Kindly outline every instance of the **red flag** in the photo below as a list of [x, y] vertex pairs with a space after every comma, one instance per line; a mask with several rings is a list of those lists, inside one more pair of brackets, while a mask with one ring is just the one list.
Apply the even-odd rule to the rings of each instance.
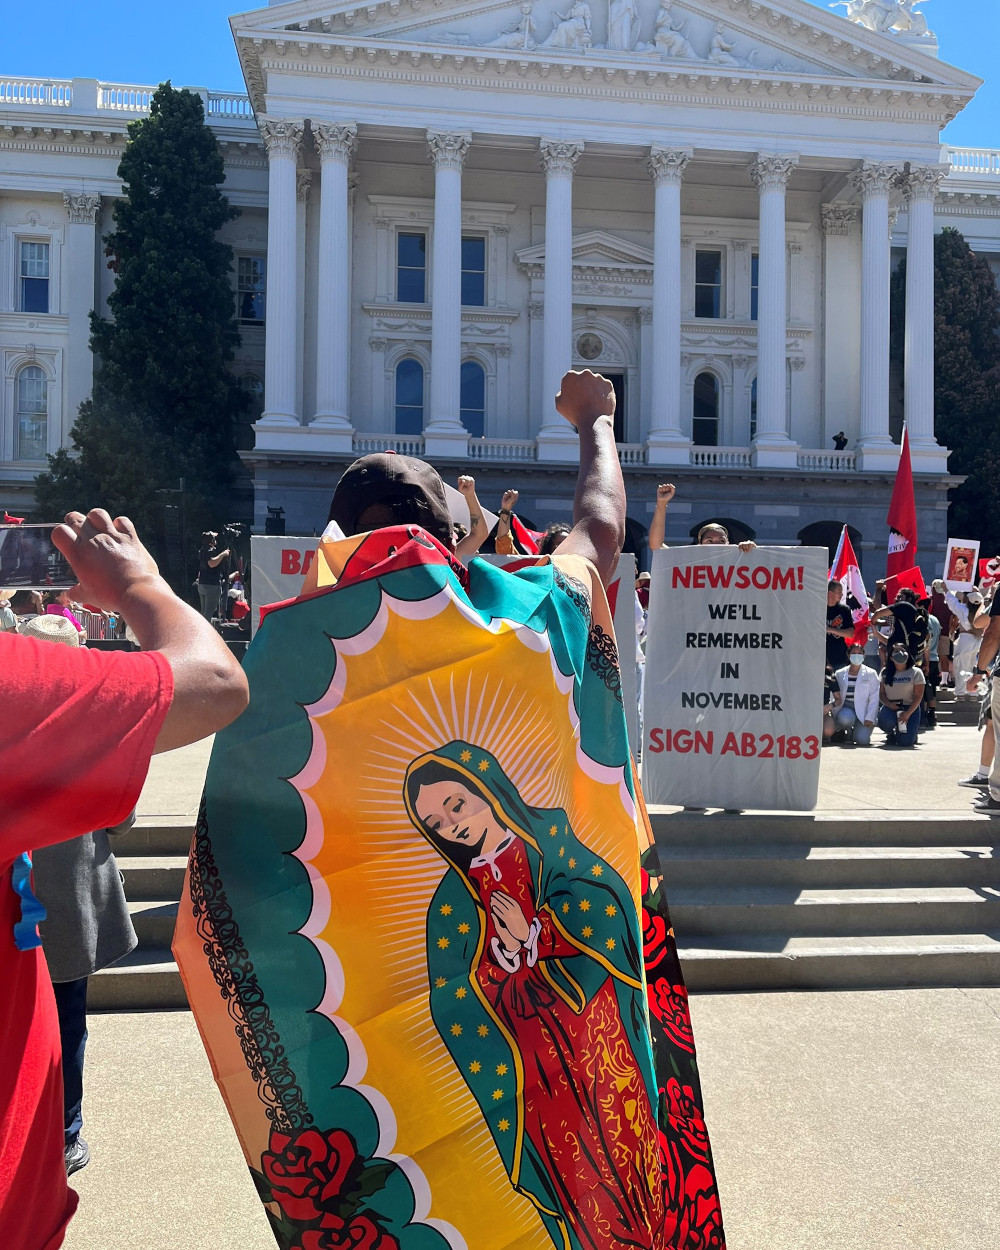
[[517, 518], [516, 514], [511, 515], [511, 533], [514, 541], [520, 552], [526, 554], [537, 554], [539, 550], [539, 543], [544, 534], [530, 530]]
[[900, 457], [887, 519], [890, 530], [887, 565], [887, 576], [891, 577], [914, 567], [917, 553], [917, 524], [911, 462], [907, 432], [904, 426]]
[[927, 598], [929, 594], [919, 567], [914, 567], [888, 577], [885, 584], [885, 603], [891, 606], [900, 589], [905, 588], [914, 590], [920, 599]]
[[850, 642], [863, 643], [867, 641], [870, 619], [869, 601], [855, 553], [845, 524], [830, 573], [830, 581], [839, 581], [843, 587], [842, 601], [851, 611], [856, 632]]
[[24, 518], [10, 515], [5, 510], [3, 517], [3, 524], [18, 525], [24, 523]]

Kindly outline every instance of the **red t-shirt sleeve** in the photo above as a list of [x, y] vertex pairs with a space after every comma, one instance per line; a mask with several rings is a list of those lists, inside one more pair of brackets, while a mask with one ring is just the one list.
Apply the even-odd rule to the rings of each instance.
[[21, 852], [117, 824], [127, 816], [138, 800], [157, 737], [173, 697], [171, 666], [159, 652], [136, 653], [89, 650], [6, 634], [0, 636], [0, 793], [0, 863], [8, 862]]

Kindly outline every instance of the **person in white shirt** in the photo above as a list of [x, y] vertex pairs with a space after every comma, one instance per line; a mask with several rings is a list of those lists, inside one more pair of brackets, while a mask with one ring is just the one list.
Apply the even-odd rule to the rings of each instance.
[[967, 695], [966, 686], [977, 665], [977, 657], [985, 625], [977, 629], [975, 619], [983, 603], [982, 595], [976, 590], [962, 593], [960, 598], [948, 589], [945, 595], [946, 603], [958, 622], [960, 633], [955, 643], [953, 657], [956, 697], [976, 699], [978, 695]]
[[848, 734], [848, 745], [869, 746], [878, 713], [880, 681], [877, 673], [864, 664], [865, 653], [863, 646], [852, 643], [849, 649], [849, 664], [837, 670], [835, 674], [839, 690], [833, 711], [835, 728]]

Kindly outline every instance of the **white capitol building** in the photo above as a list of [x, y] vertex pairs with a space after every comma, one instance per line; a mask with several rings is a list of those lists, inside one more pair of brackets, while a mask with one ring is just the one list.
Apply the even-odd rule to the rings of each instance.
[[[575, 439], [550, 402], [563, 370], [588, 364], [613, 378], [619, 398], [618, 432], [634, 542], [641, 541], [659, 479], [678, 483], [667, 539], [679, 543], [702, 520], [724, 516], [763, 542], [822, 541], [849, 521], [878, 573], [901, 416], [911, 432], [924, 560], [945, 546], [949, 453], [935, 441], [933, 402], [933, 232], [953, 225], [1000, 270], [1000, 153], [941, 147], [941, 130], [973, 96], [980, 80], [944, 62], [917, 4], [896, 0], [852, 0], [848, 16], [799, 0], [475, 0], [375, 0], [368, 4], [296, 0], [231, 18], [249, 96], [200, 91], [226, 160], [225, 192], [242, 213], [221, 232], [236, 254], [233, 283], [243, 343], [235, 366], [256, 407], [242, 452], [254, 475], [255, 522], [280, 505], [291, 533], [322, 527], [337, 474], [356, 454], [388, 447], [427, 456], [448, 476], [473, 471], [488, 507], [506, 484], [522, 490], [520, 508], [539, 527], [571, 513]], [[109, 230], [126, 125], [146, 109], [153, 88], [81, 80], [0, 80], [0, 506], [29, 507], [33, 477], [61, 444], [92, 384], [87, 313], [104, 308], [112, 283], [99, 240]], [[889, 290], [891, 266], [908, 257], [905, 377], [890, 377]]]

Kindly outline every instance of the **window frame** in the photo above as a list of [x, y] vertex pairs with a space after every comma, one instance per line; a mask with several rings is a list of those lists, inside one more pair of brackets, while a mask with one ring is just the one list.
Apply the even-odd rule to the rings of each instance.
[[[461, 237], [461, 243], [464, 251], [464, 246], [467, 241], [476, 241], [481, 243], [483, 252], [482, 261], [483, 266], [481, 270], [466, 269], [464, 263], [464, 254], [461, 259], [462, 308], [489, 308], [489, 248], [490, 240], [489, 233], [477, 231], [467, 233], [463, 230]], [[482, 300], [478, 303], [467, 303], [464, 297], [465, 293], [464, 286], [466, 273], [478, 275], [482, 274]]]
[[[696, 320], [715, 321], [726, 320], [728, 312], [726, 300], [727, 248], [719, 243], [708, 246], [695, 242], [693, 249], [693, 315]], [[719, 256], [719, 283], [704, 283], [698, 281], [698, 258], [700, 254], [713, 254]], [[713, 316], [707, 316], [698, 312], [698, 301], [699, 291], [702, 287], [718, 292], [718, 313]]]
[[[268, 268], [266, 252], [248, 252], [240, 251], [235, 254], [235, 318], [237, 325], [244, 329], [256, 327], [266, 329], [267, 316]], [[240, 261], [248, 261], [261, 262], [263, 266], [263, 289], [259, 292], [263, 305], [263, 314], [262, 318], [244, 319], [240, 314], [241, 295], [243, 291], [240, 281]], [[251, 293], [251, 288], [246, 289]]]
[[[393, 267], [394, 282], [393, 287], [396, 303], [409, 304], [419, 307], [425, 307], [430, 303], [429, 298], [430, 250], [431, 242], [429, 229], [405, 225], [398, 226], [394, 234]], [[400, 240], [405, 236], [418, 237], [423, 239], [423, 267], [400, 265]], [[400, 295], [400, 270], [410, 273], [423, 273], [423, 298], [419, 300], [402, 299]]]
[[[32, 238], [18, 236], [15, 252], [16, 262], [16, 289], [15, 298], [17, 311], [25, 315], [36, 316], [48, 316], [52, 310], [52, 244], [48, 238]], [[45, 264], [46, 272], [44, 276], [25, 274], [25, 248], [45, 248]], [[26, 282], [45, 282], [45, 309], [32, 309], [25, 307]]]
[[[488, 375], [487, 370], [482, 361], [471, 355], [461, 361], [460, 370], [460, 419], [464, 427], [472, 438], [485, 438], [487, 434], [488, 388]], [[479, 370], [482, 381], [482, 408], [474, 408], [464, 405], [462, 393], [464, 379], [462, 375], [467, 365], [472, 366]], [[482, 430], [479, 434], [470, 429], [465, 420], [465, 413], [482, 413]]]
[[[392, 364], [393, 398], [393, 432], [396, 437], [413, 438], [422, 436], [426, 419], [427, 401], [427, 369], [423, 361], [412, 352], [406, 351]], [[421, 405], [399, 404], [399, 370], [406, 363], [414, 364], [420, 369], [421, 393]], [[400, 431], [399, 426], [400, 408], [410, 411], [418, 411], [420, 415], [420, 428], [414, 431]]]
[[[17, 464], [43, 464], [48, 453], [51, 413], [50, 392], [52, 379], [44, 366], [37, 361], [27, 360], [17, 366], [13, 375], [13, 408], [11, 460]], [[23, 456], [20, 451], [22, 420], [23, 415], [31, 415], [30, 410], [21, 408], [21, 388], [26, 374], [31, 370], [37, 370], [44, 400], [44, 417], [42, 438], [43, 448], [40, 456]]]
[[[754, 323], [759, 322], [759, 266], [760, 256], [759, 249], [751, 250], [750, 260], [749, 287], [749, 320]], [[754, 280], [755, 266], [757, 271], [757, 281]]]
[[[696, 447], [718, 447], [722, 445], [721, 441], [723, 414], [724, 383], [722, 378], [710, 368], [700, 367], [694, 377], [692, 383], [691, 431], [692, 444]], [[698, 402], [697, 389], [698, 379], [703, 376], [711, 377], [715, 385], [715, 441], [710, 443], [700, 442], [696, 439], [695, 428], [697, 422], [710, 420], [710, 418], [696, 417], [696, 406]]]

